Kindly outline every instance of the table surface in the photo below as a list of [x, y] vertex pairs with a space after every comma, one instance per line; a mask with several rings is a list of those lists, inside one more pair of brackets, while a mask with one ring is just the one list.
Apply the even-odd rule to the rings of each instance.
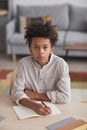
[[11, 98], [11, 96], [1, 95], [0, 96], [0, 115], [5, 116], [6, 118], [6, 120], [2, 123], [0, 123], [0, 130], [17, 130], [15, 129], [20, 130], [18, 129], [25, 130], [47, 130], [46, 126], [47, 126], [54, 123], [64, 119], [72, 116], [73, 117], [77, 119], [80, 119], [78, 118], [85, 120], [83, 121], [87, 121], [87, 103], [71, 102], [67, 104], [56, 104], [56, 105], [60, 110], [62, 113], [58, 115], [47, 116], [35, 117], [22, 120], [19, 120], [12, 107], [13, 105], [14, 107], [15, 103], [14, 104]]
[[72, 45], [66, 45], [64, 46], [64, 50], [74, 50], [83, 51], [87, 51], [87, 44], [76, 44]]

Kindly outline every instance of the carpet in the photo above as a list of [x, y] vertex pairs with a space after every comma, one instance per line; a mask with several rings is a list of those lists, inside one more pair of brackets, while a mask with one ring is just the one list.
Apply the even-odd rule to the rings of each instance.
[[5, 69], [1, 69], [3, 70], [0, 70], [0, 94], [2, 94], [9, 95], [10, 85], [10, 78], [9, 78], [11, 74], [12, 70]]
[[71, 70], [70, 74], [71, 82], [71, 88], [82, 89], [87, 89], [87, 72], [72, 72]]
[[[70, 72], [71, 82], [71, 88], [78, 89], [76, 88], [81, 89], [87, 89], [87, 72]], [[4, 70], [0, 70], [0, 93], [3, 94], [4, 94], [8, 95], [9, 93], [10, 80], [9, 76], [10, 78], [12, 70], [2, 69]]]
[[0, 79], [0, 94], [2, 94], [9, 95], [10, 87], [10, 80], [2, 79]]
[[0, 71], [0, 79], [6, 79], [8, 74], [13, 70], [3, 69], [1, 70]]
[[70, 71], [70, 73], [71, 81], [82, 82], [87, 82], [87, 72], [74, 72]]

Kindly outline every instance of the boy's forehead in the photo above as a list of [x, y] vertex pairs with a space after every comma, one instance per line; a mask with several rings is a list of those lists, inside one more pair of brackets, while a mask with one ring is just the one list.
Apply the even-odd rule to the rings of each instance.
[[36, 38], [32, 38], [32, 44], [50, 44], [50, 39], [46, 38], [38, 37], [34, 37]]

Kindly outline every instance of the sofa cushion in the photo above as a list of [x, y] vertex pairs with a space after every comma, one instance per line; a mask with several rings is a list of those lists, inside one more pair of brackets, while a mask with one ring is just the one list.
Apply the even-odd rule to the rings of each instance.
[[77, 31], [79, 32], [75, 31], [68, 31], [66, 35], [65, 44], [69, 45], [78, 44], [87, 43], [87, 33], [85, 32], [81, 32]]
[[63, 30], [59, 30], [58, 35], [59, 35], [58, 40], [59, 41], [55, 44], [61, 47], [63, 47], [65, 38], [66, 33], [67, 32]]
[[69, 30], [80, 31], [87, 31], [87, 7], [81, 7], [73, 5], [70, 5], [70, 23]]
[[19, 44], [19, 45], [26, 44], [26, 42], [24, 38], [24, 34], [22, 33], [15, 33], [14, 36], [13, 34], [9, 40], [9, 43], [14, 45]]
[[38, 6], [28, 6], [18, 5], [17, 8], [17, 15], [20, 16], [26, 16], [30, 18], [33, 17], [37, 18], [38, 17], [43, 17], [47, 15], [51, 15], [52, 21], [52, 23], [58, 25], [59, 29], [64, 29], [64, 30], [68, 28], [69, 22], [68, 8], [68, 4], [62, 4], [58, 5], [51, 5], [47, 6], [49, 5], [41, 6], [42, 5]]

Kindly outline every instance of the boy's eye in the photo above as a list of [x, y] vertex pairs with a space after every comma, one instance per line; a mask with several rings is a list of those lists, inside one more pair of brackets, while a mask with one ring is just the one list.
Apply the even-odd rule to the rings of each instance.
[[48, 46], [45, 46], [44, 49], [48, 48]]
[[[40, 50], [41, 48], [37, 46], [34, 46], [35, 49]], [[49, 47], [47, 46], [42, 47], [43, 50], [45, 50]]]
[[38, 49], [38, 47], [36, 46], [33, 48]]

